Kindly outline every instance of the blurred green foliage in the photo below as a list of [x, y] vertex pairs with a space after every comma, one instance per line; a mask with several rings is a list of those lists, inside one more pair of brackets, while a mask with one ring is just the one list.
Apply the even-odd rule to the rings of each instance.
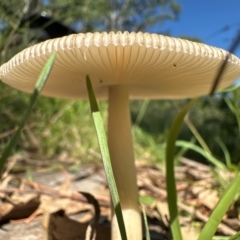
[[[195, 106], [191, 111], [189, 117], [196, 128], [211, 150], [211, 152], [219, 159], [224, 160], [224, 154], [219, 144], [217, 139], [221, 139], [224, 143], [230, 153], [233, 162], [238, 163], [240, 158], [239, 145], [240, 138], [239, 131], [239, 124], [238, 120], [239, 116], [239, 106], [240, 88], [230, 93], [217, 94], [213, 97], [203, 97]], [[153, 136], [157, 141], [161, 135], [162, 140], [164, 139], [174, 117], [184, 104], [187, 101], [161, 101], [151, 101], [141, 122], [140, 127]], [[189, 141], [193, 138], [193, 134], [185, 123], [180, 133], [179, 139]], [[135, 121], [141, 104], [140, 100], [132, 103], [132, 117], [134, 123]], [[204, 162], [204, 159], [195, 152], [190, 151], [186, 153], [187, 157]], [[235, 113], [231, 110], [226, 102], [226, 100], [231, 103]]]

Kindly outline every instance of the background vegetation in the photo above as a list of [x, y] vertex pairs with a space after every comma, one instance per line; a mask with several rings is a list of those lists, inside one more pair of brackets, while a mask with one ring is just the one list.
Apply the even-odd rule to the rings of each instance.
[[[146, 31], [149, 26], [157, 25], [160, 33], [162, 24], [167, 20], [176, 20], [181, 8], [175, 0], [141, 1], [104, 1], [84, 0], [80, 1], [70, 0], [55, 0], [30, 1], [0, 0], [0, 64], [4, 63], [19, 51], [28, 46], [47, 39], [61, 36], [70, 33], [92, 31], [124, 30], [133, 31]], [[84, 160], [96, 160], [95, 155], [89, 154], [89, 150], [98, 151], [97, 139], [92, 137], [95, 133], [90, 114], [89, 105], [86, 101], [64, 100], [41, 97], [36, 105], [29, 121], [22, 134], [16, 150], [24, 150], [45, 158], [53, 158], [63, 152], [67, 152], [72, 156]], [[217, 94], [214, 98], [205, 97], [197, 104], [188, 117], [200, 133], [215, 156], [219, 159], [224, 160], [224, 153], [219, 145], [219, 141], [225, 145], [229, 152], [233, 162], [237, 164], [240, 158], [240, 154], [238, 150], [239, 136], [239, 121], [240, 117], [239, 106], [239, 89], [233, 92], [225, 94]], [[161, 147], [165, 140], [172, 119], [186, 101], [150, 101], [145, 110], [146, 101], [131, 101], [131, 108], [135, 146], [137, 159], [143, 159], [151, 161], [162, 161], [164, 151]], [[0, 151], [2, 151], [20, 119], [29, 99], [29, 95], [20, 92], [0, 83]], [[186, 124], [180, 135], [180, 139], [197, 142]], [[192, 151], [187, 151], [185, 155], [199, 161], [205, 161], [204, 157]], [[101, 102], [100, 107], [106, 120], [107, 102]], [[139, 118], [143, 112], [143, 116], [140, 122]], [[188, 36], [189, 39], [195, 36]]]

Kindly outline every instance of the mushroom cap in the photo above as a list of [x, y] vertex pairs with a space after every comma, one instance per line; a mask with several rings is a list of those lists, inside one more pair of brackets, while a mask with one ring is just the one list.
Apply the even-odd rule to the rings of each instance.
[[226, 68], [222, 76], [218, 88], [221, 89], [230, 85], [240, 76], [240, 59], [224, 50], [213, 47], [203, 44], [161, 35], [138, 32], [138, 33], [119, 32], [101, 33], [80, 33], [45, 41], [27, 48], [16, 55], [6, 63], [0, 67], [0, 77], [3, 82], [13, 87], [26, 92], [32, 92], [36, 81], [47, 59], [54, 50], [58, 52], [54, 66], [47, 82], [42, 92], [43, 95], [56, 97], [73, 98], [88, 98], [85, 80], [87, 74], [90, 77], [97, 97], [103, 99], [108, 97], [108, 88], [113, 85], [127, 85], [129, 89], [130, 98], [137, 99], [143, 98], [158, 99], [170, 99], [189, 98], [208, 94], [219, 69], [228, 56]]

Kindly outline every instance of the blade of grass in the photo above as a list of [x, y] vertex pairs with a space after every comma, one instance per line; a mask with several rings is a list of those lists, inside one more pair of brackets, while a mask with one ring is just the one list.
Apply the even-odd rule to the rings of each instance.
[[[222, 236], [216, 235], [218, 236], [215, 236], [211, 239], [214, 240], [229, 240], [229, 237], [227, 236]], [[239, 238], [238, 240], [240, 240]]]
[[90, 78], [86, 75], [86, 81], [88, 92], [91, 110], [92, 116], [94, 123], [99, 143], [99, 145], [103, 161], [105, 171], [107, 180], [108, 182], [111, 195], [113, 204], [117, 218], [118, 223], [122, 239], [127, 240], [127, 238], [123, 217], [120, 202], [119, 196], [116, 185], [113, 173], [109, 152], [106, 135], [105, 133], [104, 126], [101, 115], [99, 111], [98, 105], [95, 97]]
[[26, 122], [39, 95], [45, 84], [50, 73], [56, 57], [56, 52], [53, 52], [49, 58], [44, 66], [43, 70], [42, 70], [38, 79], [35, 86], [34, 91], [31, 96], [28, 107], [19, 125], [17, 130], [14, 134], [13, 136], [4, 150], [2, 155], [0, 159], [0, 171], [1, 173], [7, 160], [16, 144], [22, 129], [25, 125]]
[[204, 150], [210, 154], [212, 154], [209, 148], [204, 140], [201, 136], [200, 134], [191, 121], [187, 115], [186, 118], [184, 120], [186, 124], [194, 136], [197, 140]]
[[151, 240], [150, 234], [148, 226], [147, 218], [146, 213], [142, 205], [142, 210], [144, 223], [146, 236], [146, 240]]
[[219, 160], [217, 159], [212, 155], [205, 151], [200, 147], [193, 143], [181, 140], [179, 140], [176, 142], [176, 146], [181, 147], [185, 147], [194, 151], [200, 154], [206, 158], [207, 160], [218, 168], [222, 169], [227, 171], [227, 167]]
[[234, 91], [240, 87], [240, 83], [238, 83], [234, 85], [226, 88], [222, 90], [218, 91], [218, 93], [226, 93]]
[[226, 103], [231, 111], [235, 116], [238, 124], [238, 130], [240, 134], [240, 116], [239, 105], [238, 107], [239, 103], [238, 96], [236, 99], [236, 96], [234, 92], [232, 92], [234, 99], [234, 104], [231, 100], [226, 97], [224, 99]]
[[[220, 67], [218, 72], [217, 73], [216, 78], [214, 79], [212, 87], [209, 94], [210, 94], [211, 97], [215, 92], [216, 88], [217, 90], [218, 85], [221, 80], [221, 77], [224, 72], [228, 62], [230, 54], [228, 54], [226, 57], [226, 58]], [[230, 53], [232, 53], [236, 50], [240, 43], [240, 30], [237, 35], [235, 40], [233, 42], [228, 51]]]
[[240, 240], [240, 232], [237, 233], [233, 236], [228, 239], [229, 240]]
[[168, 205], [170, 216], [170, 225], [173, 237], [174, 240], [182, 240], [182, 236], [181, 231], [178, 215], [177, 200], [177, 196], [175, 179], [174, 172], [174, 163], [175, 143], [178, 135], [183, 122], [185, 116], [189, 110], [195, 103], [198, 99], [194, 99], [188, 103], [178, 114], [175, 118], [169, 132], [169, 135], [167, 140], [166, 153], [166, 173], [167, 187], [168, 201]]
[[227, 187], [223, 193], [223, 194], [217, 205], [214, 210], [209, 219], [205, 225], [199, 236], [198, 240], [212, 239], [224, 215], [231, 204], [235, 196], [238, 192], [240, 189], [240, 183], [239, 185], [240, 179], [240, 172], [238, 172], [236, 176]]
[[223, 141], [219, 138], [217, 138], [215, 139], [217, 143], [218, 143], [224, 154], [225, 158], [225, 162], [228, 169], [231, 170], [232, 168], [232, 163], [230, 154], [226, 146]]
[[149, 196], [140, 196], [139, 199], [140, 204], [141, 203], [149, 206], [153, 204], [153, 203], [157, 200]]
[[[178, 162], [178, 161], [189, 149], [185, 146], [186, 147], [182, 147], [175, 155], [175, 161]], [[194, 139], [193, 137], [190, 141], [190, 142], [195, 143], [196, 141], [195, 137]], [[166, 145], [165, 146], [166, 148]]]
[[151, 100], [148, 99], [144, 100], [140, 108], [139, 113], [137, 116], [135, 123], [136, 125], [140, 125], [141, 122], [143, 118], [145, 113], [146, 113], [147, 108], [150, 102], [150, 101]]
[[[210, 169], [213, 177], [219, 185], [220, 186], [222, 187], [223, 190], [229, 183], [229, 180], [227, 180], [216, 170], [220, 170], [219, 169], [212, 167]], [[225, 170], [224, 171], [225, 173]]]

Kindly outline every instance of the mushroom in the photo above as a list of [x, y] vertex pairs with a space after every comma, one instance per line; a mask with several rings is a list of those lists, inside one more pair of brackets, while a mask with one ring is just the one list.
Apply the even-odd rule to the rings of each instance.
[[[113, 170], [120, 198], [128, 239], [133, 240], [142, 239], [141, 215], [139, 210], [138, 195], [131, 130], [131, 124], [129, 106], [129, 99], [141, 99], [145, 98], [156, 99], [175, 99], [190, 98], [203, 95], [209, 92], [216, 74], [223, 62], [227, 59], [227, 64], [219, 85], [220, 89], [228, 86], [240, 76], [240, 60], [235, 56], [221, 49], [202, 44], [155, 34], [119, 32], [118, 33], [81, 33], [42, 42], [26, 49], [16, 55], [8, 62], [2, 65], [0, 69], [0, 76], [2, 81], [11, 86], [26, 92], [32, 92], [37, 78], [44, 64], [54, 49], [58, 52], [54, 67], [41, 94], [48, 96], [70, 98], [88, 98], [85, 77], [89, 74], [97, 99], [109, 99], [108, 122], [108, 141]], [[121, 239], [116, 218], [113, 212], [112, 227], [112, 239], [116, 240]]]

